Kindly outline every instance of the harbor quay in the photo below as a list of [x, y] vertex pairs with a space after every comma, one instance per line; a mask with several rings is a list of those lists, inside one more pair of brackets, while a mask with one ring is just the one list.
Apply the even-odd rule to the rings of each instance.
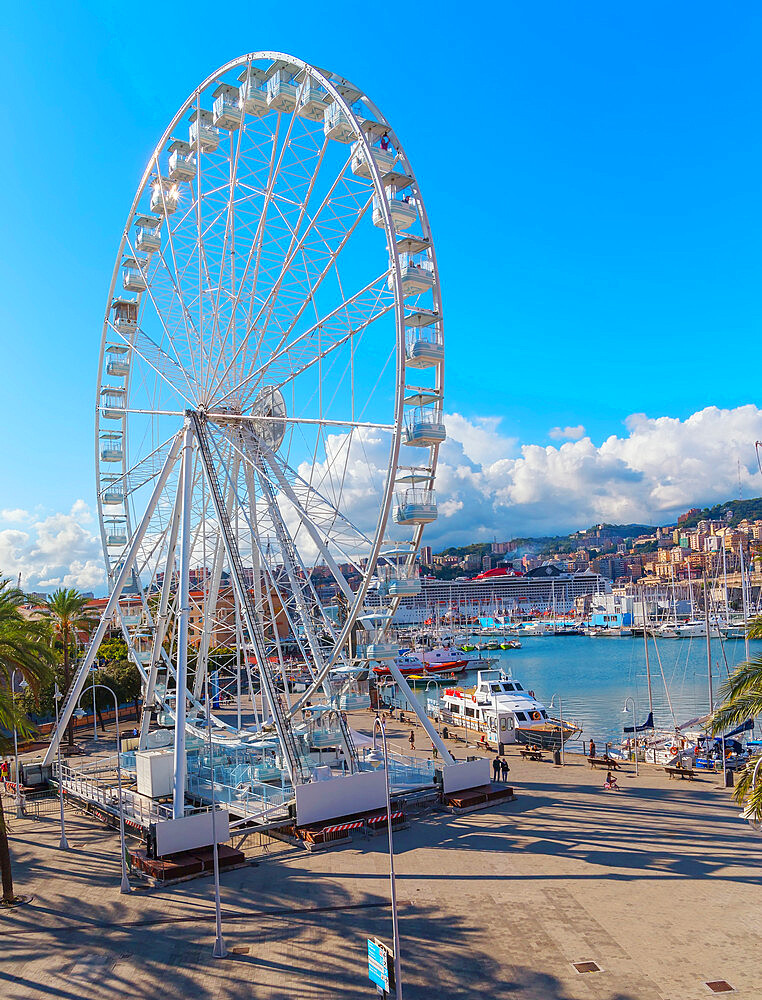
[[[621, 792], [604, 791], [605, 771], [591, 769], [582, 755], [567, 754], [565, 767], [522, 759], [518, 747], [506, 752], [516, 800], [462, 816], [436, 812], [421, 816], [394, 836], [404, 997], [508, 997], [522, 1000], [694, 1000], [714, 995], [706, 983], [728, 983], [739, 997], [762, 997], [759, 842], [717, 775], [704, 774], [691, 781], [670, 781], [661, 767], [624, 765], [618, 776]], [[316, 854], [277, 840], [250, 853], [247, 865], [221, 875], [222, 921], [228, 957], [213, 959], [214, 901], [210, 877], [154, 889], [134, 881], [131, 895], [119, 895], [119, 835], [66, 806], [69, 851], [60, 851], [58, 814], [8, 820], [18, 889], [32, 897], [28, 904], [2, 914], [2, 993], [7, 998], [151, 996], [209, 998], [354, 998], [376, 995], [367, 977], [367, 937], [391, 940], [387, 843], [384, 834]], [[402, 749], [411, 727], [387, 723], [391, 743]]]

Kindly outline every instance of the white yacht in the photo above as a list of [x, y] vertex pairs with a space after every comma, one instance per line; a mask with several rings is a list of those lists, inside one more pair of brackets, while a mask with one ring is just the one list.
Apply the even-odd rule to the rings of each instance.
[[565, 742], [582, 732], [581, 727], [564, 720], [563, 727], [560, 721], [549, 717], [545, 706], [536, 699], [534, 692], [525, 690], [520, 682], [501, 670], [480, 670], [475, 688], [452, 687], [445, 689], [442, 699], [442, 719], [446, 722], [483, 732], [492, 743], [512, 744], [516, 743], [537, 745], [545, 749], [560, 749], [562, 737]]

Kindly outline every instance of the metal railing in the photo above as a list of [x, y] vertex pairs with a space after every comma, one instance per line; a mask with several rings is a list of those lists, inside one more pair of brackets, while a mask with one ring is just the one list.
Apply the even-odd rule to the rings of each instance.
[[[116, 778], [116, 757], [100, 758], [78, 770], [62, 762], [60, 770], [61, 782], [65, 794], [101, 808], [115, 816], [119, 814], [119, 799]], [[129, 789], [122, 788], [122, 807], [126, 821], [144, 828], [157, 821], [172, 818], [172, 808], [147, 798]], [[52, 766], [53, 779], [58, 781], [58, 765], [55, 761]]]

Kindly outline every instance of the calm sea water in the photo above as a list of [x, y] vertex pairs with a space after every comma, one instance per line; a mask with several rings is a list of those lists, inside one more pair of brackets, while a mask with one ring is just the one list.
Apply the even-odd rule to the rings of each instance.
[[[555, 692], [562, 698], [564, 717], [583, 725], [583, 738], [616, 741], [621, 740], [623, 725], [631, 725], [631, 703], [626, 717], [622, 712], [626, 696], [636, 696], [638, 703], [638, 723], [642, 724], [648, 715], [648, 692], [643, 638], [595, 638], [582, 636], [522, 638], [522, 649], [491, 651], [480, 655], [500, 657], [497, 666], [512, 670], [514, 676], [547, 706]], [[673, 714], [678, 724], [709, 712], [709, 702], [706, 639], [662, 640], [649, 642], [649, 650], [655, 723], [657, 728], [673, 727]], [[727, 678], [726, 661], [730, 670], [745, 658], [744, 641], [740, 640], [712, 641], [712, 677], [714, 700], [718, 699], [721, 685]], [[762, 652], [762, 640], [749, 643], [751, 656]], [[464, 676], [466, 683], [476, 683], [476, 673]]]

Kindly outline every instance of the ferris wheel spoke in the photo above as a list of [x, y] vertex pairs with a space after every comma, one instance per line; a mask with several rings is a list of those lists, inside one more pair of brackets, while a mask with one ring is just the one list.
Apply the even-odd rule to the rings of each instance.
[[[217, 387], [223, 385], [230, 371], [245, 354], [251, 330], [255, 327], [251, 324], [251, 313], [256, 297], [256, 293], [262, 258], [262, 250], [268, 213], [273, 201], [273, 192], [275, 183], [279, 176], [284, 154], [290, 139], [290, 132], [283, 147], [276, 168], [274, 160], [276, 143], [273, 144], [273, 156], [264, 205], [259, 219], [255, 241], [253, 242], [246, 268], [234, 300], [225, 338], [226, 343], [230, 326], [244, 291], [246, 276], [252, 256], [256, 249], [256, 264], [251, 284], [249, 309], [246, 320], [247, 332], [240, 346], [234, 353], [218, 382]], [[294, 242], [304, 220], [328, 145], [328, 140], [324, 138], [305, 194], [300, 206], [300, 211], [292, 232], [292, 240], [286, 251], [286, 258], [292, 251]], [[215, 376], [218, 370], [219, 363], [215, 370]]]
[[[304, 346], [301, 359], [297, 353], [294, 361], [288, 374], [276, 375], [274, 380], [268, 379], [268, 385], [281, 389], [308, 372], [316, 365], [322, 364], [347, 344], [361, 337], [372, 324], [386, 315], [394, 308], [394, 301], [378, 305], [376, 311], [371, 315], [355, 320], [355, 324], [347, 331], [337, 323], [336, 339], [330, 340], [330, 327], [326, 330], [322, 319], [311, 329], [320, 331], [321, 344], [317, 353], [310, 352], [306, 336], [301, 336], [282, 350], [280, 357], [292, 357], [292, 353], [299, 344]], [[323, 336], [327, 332], [327, 344], [323, 347]], [[280, 358], [273, 358], [274, 363]]]
[[[284, 280], [290, 269], [292, 264], [304, 250], [309, 237], [317, 231], [318, 221], [322, 215], [331, 205], [332, 199], [343, 178], [345, 166], [332, 184], [315, 213], [310, 219], [304, 232], [300, 237], [292, 230], [290, 234], [290, 242], [285, 252], [280, 265], [276, 267], [275, 277], [269, 291], [262, 301], [259, 311], [250, 322], [251, 327], [260, 328], [264, 324], [260, 324], [263, 314], [268, 310], [272, 313], [272, 302], [277, 297]], [[253, 291], [251, 299], [253, 304], [255, 297]], [[318, 242], [323, 242], [322, 238], [318, 238]]]
[[[258, 239], [255, 271], [249, 293], [249, 303], [245, 320], [247, 333], [242, 343], [231, 359], [217, 386], [222, 384], [232, 366], [245, 357], [245, 352], [248, 347], [251, 331], [259, 329], [260, 333], [252, 355], [257, 358], [261, 350], [266, 324], [260, 324], [261, 313], [267, 304], [267, 297], [261, 302], [259, 314], [252, 319], [263, 268], [267, 273], [274, 268], [277, 273], [272, 288], [277, 288], [288, 272], [291, 262], [296, 258], [314, 223], [314, 219], [310, 220], [308, 229], [301, 238], [298, 234], [305, 218], [309, 218], [307, 211], [328, 143], [325, 138], [318, 152], [316, 164], [295, 223], [292, 227], [281, 209], [280, 201], [274, 194], [275, 184], [282, 175], [283, 160], [291, 142], [291, 131], [289, 130], [281, 150], [277, 165], [271, 175], [258, 233]], [[286, 227], [289, 241], [280, 260], [276, 259], [269, 269], [263, 262], [264, 237], [271, 234], [272, 226], [267, 230], [266, 223], [270, 218], [269, 211], [274, 205], [277, 210], [277, 214]], [[319, 216], [324, 207], [328, 204], [336, 181], [317, 210], [315, 217]], [[241, 295], [244, 289], [241, 285]]]
[[[285, 154], [289, 147], [290, 138], [295, 119], [293, 117], [289, 122], [279, 160], [275, 173], [276, 177], [279, 174], [281, 165]], [[213, 340], [216, 331], [218, 338], [222, 341], [219, 329], [218, 313], [215, 313], [214, 321], [211, 336]], [[274, 192], [270, 191], [266, 207], [267, 209], [272, 202]], [[208, 385], [211, 385], [214, 375], [210, 369], [208, 381]], [[227, 325], [229, 326], [236, 313], [231, 311], [231, 315]], [[233, 199], [233, 191], [231, 186], [229, 204]], [[257, 195], [261, 195], [262, 192], [256, 191], [252, 192]], [[252, 286], [252, 295], [256, 294], [254, 290], [255, 286]], [[240, 200], [244, 203], [249, 199], [245, 198]], [[224, 260], [224, 248], [223, 250], [223, 262]]]
[[[193, 391], [190, 377], [178, 354], [174, 339], [170, 333], [162, 310], [157, 302], [152, 283], [147, 280], [147, 275], [141, 264], [138, 271], [146, 285], [146, 291], [153, 307], [154, 312], [162, 327], [165, 340], [175, 356], [177, 367], [183, 374], [189, 391], [192, 395]], [[156, 256], [164, 269], [172, 285], [173, 293], [180, 304], [181, 311], [185, 319], [187, 329], [188, 312], [182, 297], [181, 290], [175, 276], [167, 265], [163, 252], [160, 251]], [[127, 239], [130, 252], [135, 260], [140, 260], [139, 252], [128, 237]], [[162, 355], [170, 365], [175, 365], [163, 349], [156, 345], [156, 351]], [[145, 336], [139, 327], [134, 337]], [[130, 340], [117, 331], [122, 338], [130, 345]], [[188, 333], [188, 341], [190, 350], [190, 342]], [[151, 338], [146, 338], [152, 343]]]
[[[252, 279], [252, 289], [256, 288], [268, 212], [274, 189], [275, 168], [281, 119], [279, 114], [272, 140], [267, 179], [263, 196], [263, 203], [246, 261], [231, 308], [231, 313], [221, 351], [212, 378], [216, 377], [222, 360], [229, 333], [243, 295], [252, 261], [255, 263]], [[235, 350], [222, 375], [218, 384], [222, 384], [241, 353], [245, 351], [248, 344], [249, 330], [247, 329], [239, 347]]]
[[[227, 392], [218, 397], [219, 404], [241, 394], [243, 390], [258, 384], [265, 372], [274, 370], [279, 363], [285, 361], [295, 349], [301, 345], [306, 351], [316, 333], [320, 330], [321, 342], [324, 329], [327, 337], [326, 353], [342, 345], [364, 331], [371, 324], [393, 309], [393, 301], [385, 305], [379, 305], [383, 286], [390, 272], [385, 271], [311, 325], [302, 333], [289, 342], [283, 342], [257, 367]], [[357, 325], [347, 331], [341, 324], [342, 315], [352, 314], [356, 311], [358, 315]], [[320, 352], [312, 357], [317, 362], [324, 354]], [[361, 305], [365, 296], [370, 300], [365, 307]], [[336, 331], [332, 341], [330, 332], [335, 327]], [[282, 376], [284, 385], [290, 380]], [[376, 307], [378, 312], [371, 312]]]
[[[371, 197], [354, 214], [347, 217], [355, 219], [350, 226], [343, 230], [336, 246], [332, 247], [327, 238], [320, 237], [319, 242], [323, 244], [327, 260], [320, 269], [319, 262], [311, 269], [305, 265], [305, 287], [299, 290], [302, 304], [291, 311], [281, 308], [287, 314], [285, 330], [275, 331], [279, 339], [272, 351], [277, 354], [288, 338], [309, 304], [314, 301], [315, 296], [326, 278], [331, 273], [340, 254], [349, 242], [372, 202]], [[291, 271], [291, 267], [297, 259], [296, 250], [287, 260], [273, 290], [263, 304], [253, 324], [258, 325], [264, 314], [266, 318], [262, 325], [262, 331], [267, 330], [274, 315], [276, 306], [282, 302], [284, 279]], [[304, 243], [308, 234], [316, 229], [313, 219], [303, 238], [299, 242], [299, 250]], [[261, 336], [255, 358], [258, 356], [262, 338]]]
[[[200, 380], [192, 343], [191, 330], [196, 341], [201, 343], [201, 338], [199, 330], [194, 322], [182, 291], [183, 271], [179, 268], [177, 254], [175, 246], [175, 232], [179, 230], [179, 225], [174, 227], [168, 223], [166, 228], [172, 263], [172, 269], [168, 265], [164, 254], [161, 250], [158, 258], [163, 266], [170, 281], [171, 286], [179, 304], [188, 347], [188, 358], [192, 371], [192, 381], [198, 384]], [[166, 219], [166, 200], [162, 184], [162, 200], [164, 208], [164, 215]], [[189, 208], [187, 215], [193, 212], [193, 203]], [[160, 311], [156, 311], [163, 323]]]
[[[243, 126], [238, 130], [235, 138], [231, 132], [230, 139], [231, 148], [235, 144], [235, 152], [231, 153], [230, 176], [228, 202], [216, 295], [215, 310], [215, 316], [210, 335], [211, 342], [210, 353], [214, 355], [214, 340], [216, 335], [220, 343], [219, 358], [223, 349], [219, 320], [220, 301], [225, 273], [225, 267], [228, 254], [228, 241], [232, 241], [233, 247], [230, 262], [231, 295], [235, 290], [235, 228], [234, 217], [235, 191], [240, 153], [244, 132]], [[204, 387], [208, 390], [214, 375], [210, 367]]]

